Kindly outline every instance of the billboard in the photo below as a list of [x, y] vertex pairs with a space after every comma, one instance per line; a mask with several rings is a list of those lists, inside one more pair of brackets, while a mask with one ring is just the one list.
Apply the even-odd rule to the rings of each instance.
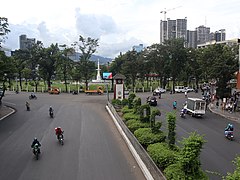
[[103, 72], [103, 79], [112, 79], [112, 72]]

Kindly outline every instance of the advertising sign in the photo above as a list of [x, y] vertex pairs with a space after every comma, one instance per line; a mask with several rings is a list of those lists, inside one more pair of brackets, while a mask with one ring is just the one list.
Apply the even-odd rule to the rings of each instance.
[[103, 72], [103, 79], [112, 79], [112, 72]]

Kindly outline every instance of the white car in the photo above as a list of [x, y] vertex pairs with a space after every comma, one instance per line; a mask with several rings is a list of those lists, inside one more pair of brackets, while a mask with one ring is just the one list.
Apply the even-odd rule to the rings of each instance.
[[160, 88], [159, 87], [157, 88], [153, 91], [153, 95], [159, 95], [159, 93], [165, 93], [166, 91], [166, 89]]
[[184, 87], [184, 89], [188, 92], [194, 92], [194, 89], [190, 87]]

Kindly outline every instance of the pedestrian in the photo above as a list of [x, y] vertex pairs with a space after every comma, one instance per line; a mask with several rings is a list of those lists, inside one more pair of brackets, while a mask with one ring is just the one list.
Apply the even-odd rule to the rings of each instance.
[[159, 91], [159, 99], [161, 99], [161, 91]]
[[216, 108], [220, 107], [219, 106], [219, 99], [217, 99], [216, 104]]

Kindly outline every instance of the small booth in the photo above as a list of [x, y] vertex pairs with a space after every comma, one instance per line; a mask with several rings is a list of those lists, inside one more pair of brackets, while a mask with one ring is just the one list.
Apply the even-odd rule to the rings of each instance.
[[125, 98], [124, 89], [124, 80], [127, 78], [123, 75], [121, 74], [117, 74], [113, 77], [114, 83], [114, 99], [118, 99], [123, 100]]

